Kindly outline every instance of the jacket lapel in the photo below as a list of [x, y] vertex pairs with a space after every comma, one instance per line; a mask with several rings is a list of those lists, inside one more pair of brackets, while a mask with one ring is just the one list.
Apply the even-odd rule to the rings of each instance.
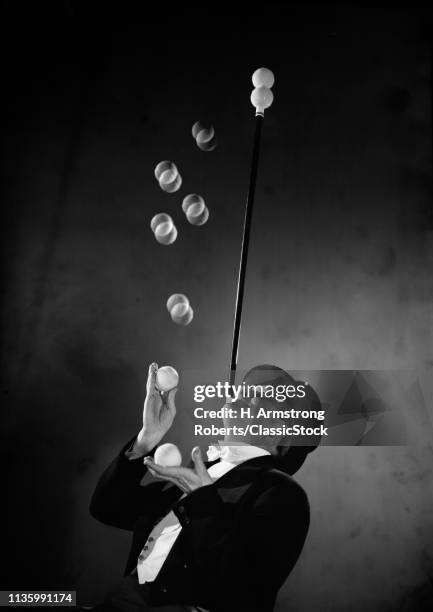
[[261, 474], [273, 467], [273, 457], [270, 455], [253, 458], [238, 465], [222, 476], [211, 486], [215, 486], [221, 499], [227, 503], [235, 503], [246, 493]]

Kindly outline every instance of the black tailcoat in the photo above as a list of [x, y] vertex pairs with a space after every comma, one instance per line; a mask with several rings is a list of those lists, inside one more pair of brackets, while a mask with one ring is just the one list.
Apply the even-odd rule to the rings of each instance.
[[156, 481], [142, 486], [140, 482], [147, 471], [142, 458], [130, 460], [124, 454], [135, 438], [128, 442], [102, 475], [91, 500], [90, 509], [92, 516], [106, 524], [133, 531], [132, 544], [125, 570], [125, 576], [134, 569], [139, 554], [152, 528], [172, 509], [183, 527], [154, 582], [150, 584], [150, 605], [172, 604], [198, 605], [214, 612], [271, 612], [279, 589], [291, 571], [303, 547], [309, 524], [309, 507], [306, 493], [291, 477], [275, 468], [272, 455], [262, 456], [244, 461], [210, 485], [199, 488], [180, 500], [183, 492], [172, 484]]

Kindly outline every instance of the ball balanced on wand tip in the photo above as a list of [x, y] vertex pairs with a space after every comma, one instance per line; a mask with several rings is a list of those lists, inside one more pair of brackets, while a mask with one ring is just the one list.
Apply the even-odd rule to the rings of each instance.
[[256, 114], [264, 115], [264, 110], [270, 107], [273, 101], [273, 93], [271, 89], [275, 81], [274, 75], [271, 70], [264, 68], [259, 68], [254, 73], [252, 77], [252, 81], [255, 88], [251, 94], [251, 101], [256, 110]]
[[235, 380], [238, 356], [238, 351], [242, 312], [243, 299], [247, 265], [248, 254], [254, 199], [259, 157], [261, 129], [265, 110], [270, 107], [273, 101], [273, 94], [271, 89], [275, 81], [272, 71], [266, 68], [258, 68], [252, 76], [252, 81], [255, 88], [251, 94], [251, 101], [256, 110], [255, 130], [248, 192], [245, 212], [238, 281], [230, 362], [229, 377], [230, 384], [234, 384]]

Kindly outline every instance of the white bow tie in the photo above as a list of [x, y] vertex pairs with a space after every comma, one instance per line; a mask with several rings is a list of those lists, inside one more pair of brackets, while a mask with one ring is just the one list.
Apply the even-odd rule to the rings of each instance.
[[214, 461], [219, 459], [228, 461], [228, 457], [230, 448], [231, 447], [218, 444], [214, 445], [209, 445], [207, 452], [207, 456], [209, 461]]

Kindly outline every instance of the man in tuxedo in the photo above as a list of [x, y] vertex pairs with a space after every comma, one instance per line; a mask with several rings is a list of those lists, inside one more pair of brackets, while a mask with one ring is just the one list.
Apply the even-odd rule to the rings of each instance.
[[[291, 476], [302, 464], [307, 454], [316, 446], [292, 446], [290, 441], [277, 436], [245, 437], [227, 436], [219, 448], [212, 447], [211, 461], [204, 462], [199, 447], [193, 448], [191, 467], [161, 467], [153, 461], [154, 451], [173, 424], [176, 411], [174, 390], [163, 396], [155, 385], [157, 364], [152, 364], [149, 369], [142, 427], [138, 435], [127, 443], [102, 475], [91, 500], [90, 509], [91, 515], [102, 522], [133, 532], [132, 545], [122, 581], [108, 599], [96, 609], [105, 612], [134, 612], [143, 611], [178, 612], [190, 610], [208, 610], [212, 612], [272, 612], [279, 589], [297, 561], [305, 540], [309, 524], [309, 506], [306, 494]], [[244, 383], [256, 385], [297, 384], [288, 373], [274, 366], [256, 366], [245, 376]], [[320, 408], [320, 401], [310, 386], [302, 408]], [[281, 409], [294, 404], [291, 399], [283, 403], [263, 398], [259, 405]], [[148, 485], [140, 483], [147, 471], [155, 478]], [[258, 400], [245, 400], [255, 409]]]

